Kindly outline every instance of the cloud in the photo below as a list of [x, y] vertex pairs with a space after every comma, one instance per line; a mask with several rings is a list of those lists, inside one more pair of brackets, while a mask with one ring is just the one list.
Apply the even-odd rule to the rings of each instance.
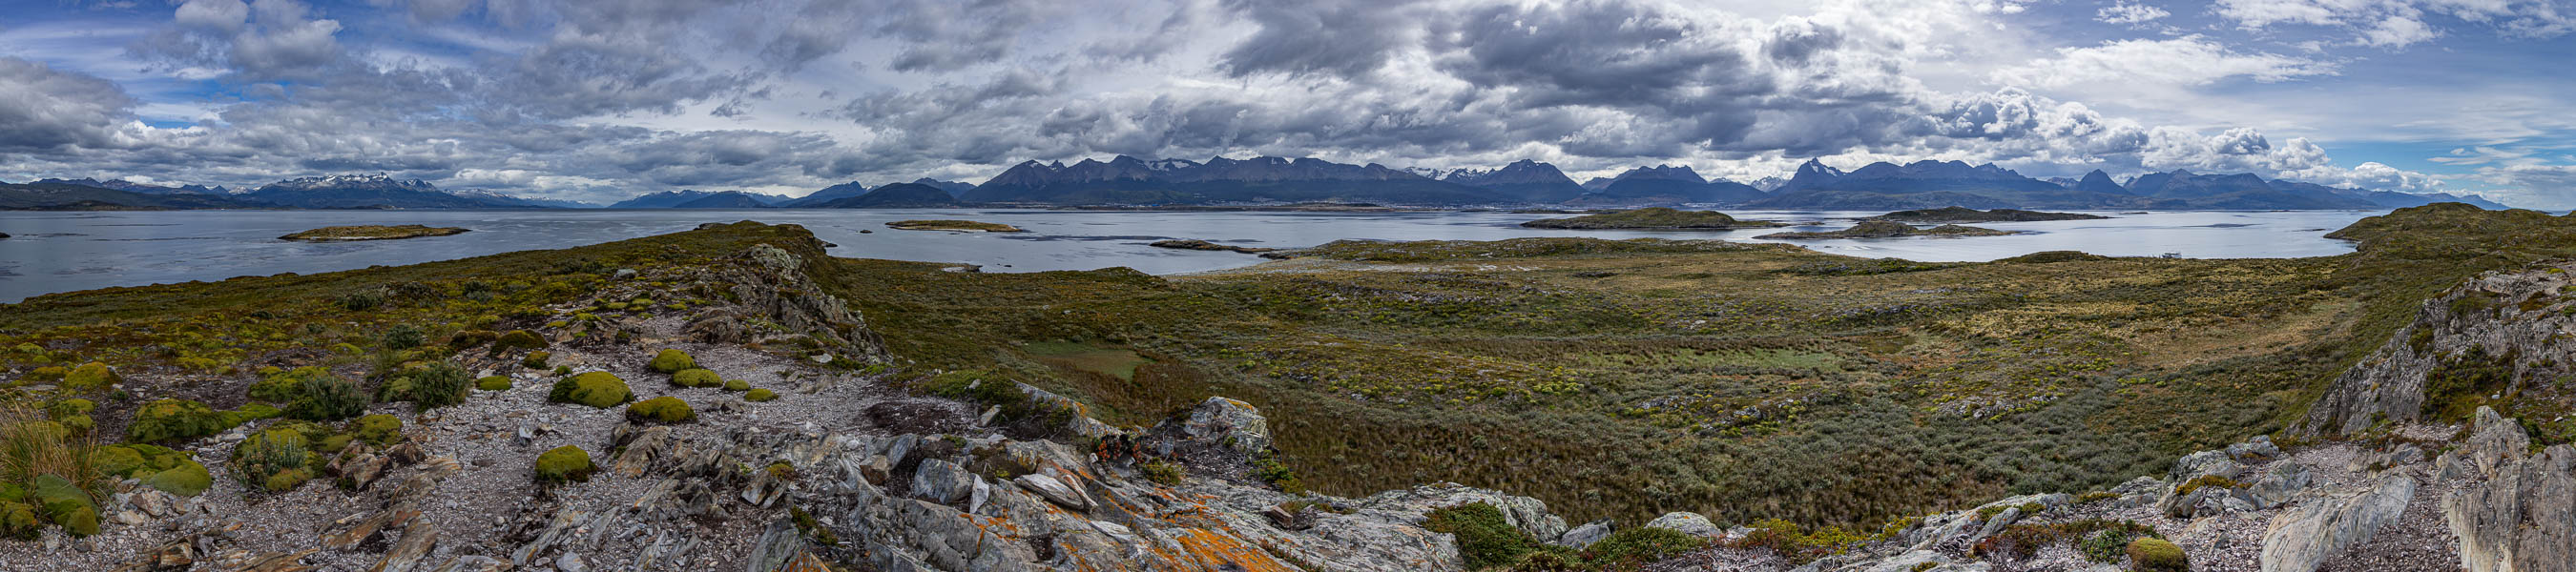
[[2169, 86], [2197, 86], [2237, 77], [2263, 82], [2274, 82], [2309, 76], [2336, 74], [2335, 64], [2276, 54], [2235, 52], [2205, 37], [2195, 35], [2161, 40], [2117, 40], [2090, 47], [2057, 49], [2057, 56], [1994, 72], [1994, 80], [2009, 85], [2049, 88], [2065, 87], [2080, 84], [2107, 84], [2127, 87], [2135, 82]]
[[2576, 30], [2576, 9], [2569, 9], [2559, 0], [2220, 0], [2212, 12], [2244, 29], [2260, 29], [2290, 25], [2317, 26], [2342, 30], [2352, 35], [2349, 44], [2385, 48], [2402, 48], [2434, 39], [2442, 33], [2424, 20], [2427, 15], [2447, 16], [2470, 26], [2486, 28], [2506, 37], [2533, 39], [2555, 38]]
[[2123, 1], [2097, 10], [2096, 19], [2105, 23], [2122, 24], [2140, 24], [2164, 18], [2171, 14], [2167, 11], [2154, 6]]
[[120, 145], [117, 125], [131, 120], [134, 101], [113, 82], [92, 76], [53, 69], [47, 65], [15, 57], [0, 57], [0, 150], [36, 150], [70, 146], [109, 147]]

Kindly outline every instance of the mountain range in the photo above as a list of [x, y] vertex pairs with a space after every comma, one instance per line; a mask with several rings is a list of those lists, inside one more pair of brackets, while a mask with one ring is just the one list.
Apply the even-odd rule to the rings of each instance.
[[[1072, 164], [1024, 162], [980, 184], [923, 179], [874, 187], [850, 181], [797, 197], [736, 191], [677, 190], [646, 194], [612, 204], [610, 208], [750, 209], [755, 208], [929, 208], [964, 205], [1025, 206], [1258, 204], [1332, 202], [1441, 207], [1558, 205], [1593, 208], [1698, 205], [1748, 209], [1889, 211], [1946, 207], [2072, 209], [2254, 210], [2387, 209], [2457, 201], [2495, 210], [2505, 206], [2475, 196], [2341, 188], [2241, 174], [2201, 174], [2183, 170], [2143, 174], [2121, 183], [2099, 169], [2078, 178], [2035, 179], [1992, 164], [1972, 165], [1957, 161], [1877, 162], [1846, 172], [1811, 159], [1786, 178], [1765, 178], [1751, 184], [1703, 177], [1687, 166], [1640, 167], [1578, 183], [1551, 164], [1524, 159], [1493, 169], [1395, 169], [1376, 164], [1351, 165], [1310, 158], [1275, 157], [1147, 160], [1121, 155], [1106, 161], [1086, 159]], [[202, 209], [206, 208], [419, 209], [584, 208], [595, 204], [522, 197], [481, 190], [445, 191], [425, 181], [361, 174], [289, 179], [243, 191], [215, 187], [158, 185], [119, 180], [49, 179], [23, 184], [0, 183], [0, 209]]]

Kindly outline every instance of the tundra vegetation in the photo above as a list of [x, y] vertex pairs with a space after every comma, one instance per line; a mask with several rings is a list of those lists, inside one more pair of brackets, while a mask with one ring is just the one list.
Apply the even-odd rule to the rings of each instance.
[[[1117, 425], [1150, 425], [1217, 394], [1254, 403], [1273, 420], [1275, 482], [1349, 495], [1445, 480], [1538, 497], [1567, 518], [1640, 520], [1669, 511], [1696, 511], [1727, 523], [1764, 523], [1784, 545], [1820, 546], [1895, 518], [1974, 506], [2010, 493], [2091, 490], [2164, 469], [2177, 455], [2288, 427], [2334, 376], [2389, 338], [2423, 300], [2479, 272], [2576, 254], [2576, 222], [2527, 211], [2487, 212], [2436, 204], [2365, 220], [2335, 234], [2358, 242], [2355, 254], [2309, 259], [2177, 260], [2046, 254], [1987, 263], [1924, 263], [1839, 257], [1787, 246], [1680, 240], [1521, 239], [1489, 242], [1331, 243], [1246, 271], [1157, 278], [1127, 269], [1005, 274], [950, 273], [940, 264], [824, 257], [801, 227], [738, 224], [558, 251], [529, 251], [409, 266], [41, 295], [0, 312], [0, 378], [10, 384], [0, 432], [12, 445], [0, 481], [62, 500], [20, 512], [62, 526], [96, 526], [73, 493], [99, 493], [93, 444], [141, 447], [276, 417], [230, 458], [261, 489], [293, 488], [337, 442], [378, 439], [387, 428], [360, 415], [367, 402], [404, 401], [423, 411], [456, 402], [481, 383], [449, 362], [453, 356], [619, 335], [600, 316], [682, 315], [725, 290], [586, 305], [568, 318], [545, 309], [583, 299], [627, 269], [709, 265], [762, 243], [803, 254], [802, 272], [864, 316], [899, 368], [925, 380], [920, 390], [990, 403], [1005, 417], [1062, 414], [989, 389], [1019, 380], [1083, 402], [1089, 415]], [[550, 398], [603, 409], [635, 401], [628, 379], [556, 365]], [[254, 392], [138, 399], [114, 380], [141, 372], [162, 380], [239, 380]], [[529, 461], [538, 480], [579, 481], [592, 469], [588, 453], [572, 448]], [[651, 361], [675, 383], [730, 385], [682, 353]], [[686, 422], [689, 404], [645, 401], [627, 409], [641, 420]], [[1491, 532], [1482, 511], [1451, 516], [1443, 526]], [[1533, 549], [1514, 536], [1475, 534], [1503, 553]], [[1618, 549], [1660, 553], [1661, 539], [1622, 536]], [[745, 388], [745, 402], [782, 398], [769, 388]], [[512, 360], [535, 372], [549, 362], [534, 354]], [[280, 360], [321, 368], [262, 371]], [[2157, 555], [2156, 542], [2118, 546]], [[0, 502], [0, 530], [17, 513]]]

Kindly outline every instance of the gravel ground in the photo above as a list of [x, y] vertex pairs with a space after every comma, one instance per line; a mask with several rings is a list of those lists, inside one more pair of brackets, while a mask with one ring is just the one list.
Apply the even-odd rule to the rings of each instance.
[[[664, 478], [652, 475], [632, 479], [603, 469], [588, 482], [566, 485], [542, 496], [528, 469], [536, 454], [564, 445], [581, 446], [603, 467], [610, 461], [610, 435], [623, 421], [623, 408], [598, 409], [545, 401], [554, 378], [512, 367], [519, 353], [497, 359], [467, 351], [465, 365], [479, 377], [497, 369], [514, 378], [512, 390], [471, 392], [466, 403], [415, 414], [407, 403], [379, 404], [369, 411], [401, 417], [406, 437], [434, 461], [392, 469], [366, 490], [346, 493], [321, 477], [285, 494], [250, 493], [226, 464], [232, 448], [246, 434], [270, 423], [263, 421], [182, 447], [211, 470], [215, 486], [183, 504], [184, 514], [134, 525], [107, 523], [100, 535], [77, 540], [52, 527], [37, 541], [0, 541], [0, 572], [47, 572], [112, 569], [151, 553], [167, 542], [209, 529], [235, 529], [225, 547], [259, 553], [300, 551], [318, 546], [320, 538], [384, 510], [389, 492], [439, 458], [453, 459], [461, 469], [445, 477], [418, 502], [422, 517], [439, 531], [439, 543], [427, 562], [434, 564], [456, 555], [480, 554], [508, 560], [512, 531], [531, 521], [541, 526], [560, 508], [594, 512], [630, 504]], [[674, 439], [711, 436], [737, 427], [815, 433], [884, 434], [866, 412], [872, 404], [904, 402], [904, 411], [964, 415], [961, 404], [906, 397], [890, 380], [853, 374], [739, 346], [698, 344], [679, 340], [679, 319], [659, 318], [634, 323], [645, 334], [632, 343], [605, 348], [556, 344], [551, 363], [571, 366], [575, 372], [609, 371], [626, 380], [638, 400], [667, 395], [680, 397], [695, 408], [698, 422], [671, 426]], [[662, 569], [737, 569], [765, 526], [784, 509], [742, 509], [726, 520], [688, 519], [670, 525], [696, 527], [682, 532], [700, 542], [688, 562], [663, 564]], [[739, 392], [674, 387], [644, 364], [664, 347], [689, 351], [701, 366], [781, 394], [774, 402], [748, 403]], [[391, 532], [347, 551], [323, 550], [303, 560], [325, 571], [366, 570], [400, 534]], [[627, 568], [623, 555], [586, 555], [593, 570]], [[524, 445], [515, 438], [521, 426], [546, 428]], [[111, 500], [103, 506], [124, 507], [123, 501]]]

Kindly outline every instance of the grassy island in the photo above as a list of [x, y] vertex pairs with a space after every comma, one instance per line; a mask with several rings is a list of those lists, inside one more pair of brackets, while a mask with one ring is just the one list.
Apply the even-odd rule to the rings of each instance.
[[1598, 230], [1725, 230], [1779, 227], [1782, 223], [1767, 221], [1740, 220], [1723, 213], [1712, 211], [1689, 211], [1660, 207], [1651, 207], [1631, 210], [1587, 215], [1567, 218], [1542, 219], [1525, 222], [1521, 226], [1532, 228]]
[[1023, 229], [1004, 224], [962, 220], [907, 220], [886, 223], [888, 227], [903, 230], [938, 230], [968, 232], [1027, 232]]
[[1891, 212], [1871, 219], [1878, 220], [1921, 223], [1994, 222], [2019, 222], [2108, 219], [2112, 217], [2088, 214], [2044, 212], [2001, 208], [1983, 211], [1962, 207], [1952, 206], [1932, 209], [1923, 209]]
[[1860, 238], [1893, 238], [1923, 236], [1944, 237], [1997, 236], [2020, 234], [2017, 232], [1947, 224], [1926, 229], [1919, 229], [1904, 223], [1879, 220], [1863, 221], [1850, 228], [1837, 231], [1807, 232], [1788, 232], [1768, 234], [1757, 238], [1778, 239], [1837, 239]]
[[361, 225], [324, 227], [281, 236], [282, 240], [292, 240], [321, 242], [400, 239], [454, 235], [469, 232], [469, 229], [454, 227], [432, 227], [414, 224], [410, 225]]
[[1176, 239], [1174, 240], [1163, 240], [1152, 243], [1148, 246], [1163, 248], [1208, 251], [1225, 251], [1252, 254], [1271, 252], [1277, 250], [1271, 248], [1249, 247], [1219, 244], [1203, 240], [1189, 239]]

